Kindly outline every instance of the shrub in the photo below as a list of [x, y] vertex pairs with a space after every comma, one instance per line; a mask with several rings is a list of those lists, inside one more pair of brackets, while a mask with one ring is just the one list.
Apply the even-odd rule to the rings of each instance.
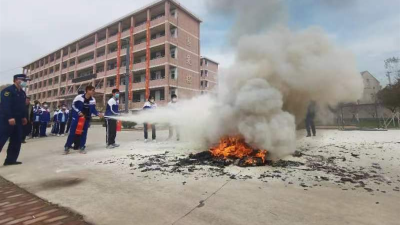
[[122, 121], [122, 127], [126, 129], [129, 129], [134, 128], [137, 124], [134, 122], [132, 122]]

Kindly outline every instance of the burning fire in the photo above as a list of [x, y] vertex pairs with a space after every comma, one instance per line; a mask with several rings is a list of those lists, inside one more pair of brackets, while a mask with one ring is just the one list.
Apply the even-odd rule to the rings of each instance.
[[256, 150], [249, 146], [245, 141], [243, 137], [239, 136], [229, 136], [220, 139], [219, 145], [214, 147], [210, 149], [211, 154], [216, 157], [227, 159], [237, 159], [244, 160], [241, 164], [246, 166], [252, 165], [259, 165], [265, 163], [265, 158], [267, 154], [267, 150]]

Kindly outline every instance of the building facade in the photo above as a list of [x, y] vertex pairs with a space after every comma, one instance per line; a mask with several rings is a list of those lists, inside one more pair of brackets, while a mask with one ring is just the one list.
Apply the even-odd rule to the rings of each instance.
[[[172, 0], [161, 0], [121, 18], [30, 63], [23, 67], [23, 71], [32, 79], [28, 84], [27, 93], [33, 100], [45, 101], [51, 103], [52, 107], [61, 103], [70, 104], [79, 90], [84, 90], [86, 86], [91, 85], [96, 87], [96, 98], [99, 106], [104, 105], [110, 96], [112, 89], [117, 88], [123, 93], [128, 84], [130, 109], [141, 109], [146, 99], [150, 95], [155, 97], [157, 104], [162, 105], [166, 104], [170, 99], [170, 94], [176, 94], [181, 98], [190, 98], [209, 90], [217, 84], [218, 64], [206, 58], [200, 56], [200, 19], [178, 3]], [[125, 74], [128, 68], [130, 75], [129, 82], [125, 83]], [[201, 77], [202, 67], [210, 76]], [[125, 99], [122, 93], [120, 103], [124, 105]], [[126, 60], [127, 50], [129, 55], [129, 61]], [[207, 62], [200, 66], [202, 61]]]
[[209, 58], [205, 57], [201, 57], [200, 60], [200, 85], [201, 93], [214, 92], [218, 91], [217, 90], [218, 74], [218, 68], [219, 64], [215, 61], [214, 61]]
[[379, 81], [370, 73], [367, 71], [363, 71], [365, 72], [361, 72], [361, 75], [363, 80], [364, 86], [364, 90], [362, 98], [357, 102], [360, 104], [375, 104], [377, 99], [377, 94], [382, 88]]

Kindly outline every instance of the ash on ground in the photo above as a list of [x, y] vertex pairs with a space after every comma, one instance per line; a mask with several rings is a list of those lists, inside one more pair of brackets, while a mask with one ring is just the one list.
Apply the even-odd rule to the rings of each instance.
[[[122, 164], [128, 168], [133, 175], [150, 179], [160, 179], [164, 178], [168, 179], [169, 176], [183, 176], [184, 178], [198, 180], [211, 177], [220, 177], [235, 180], [258, 180], [266, 183], [278, 182], [282, 183], [286, 186], [293, 185], [308, 190], [318, 186], [323, 186], [328, 187], [337, 186], [341, 187], [343, 191], [361, 189], [372, 194], [377, 192], [386, 193], [390, 191], [396, 193], [400, 191], [400, 177], [390, 177], [390, 174], [385, 173], [378, 162], [372, 162], [363, 166], [359, 166], [360, 163], [354, 163], [362, 157], [370, 155], [367, 153], [361, 154], [361, 148], [357, 148], [349, 149], [343, 146], [331, 144], [311, 150], [305, 146], [293, 154], [290, 158], [273, 162], [267, 160], [264, 166], [247, 168], [239, 167], [240, 163], [238, 159], [227, 160], [213, 157], [209, 151], [202, 152], [188, 155], [177, 155], [167, 151], [162, 154], [150, 155], [130, 154], [125, 158], [96, 162], [99, 164]], [[329, 152], [331, 148], [335, 148], [339, 151]], [[187, 181], [181, 183], [185, 185]]]

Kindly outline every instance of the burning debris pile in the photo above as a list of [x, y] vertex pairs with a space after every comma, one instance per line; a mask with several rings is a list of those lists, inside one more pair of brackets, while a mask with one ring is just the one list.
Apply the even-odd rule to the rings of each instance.
[[258, 150], [254, 149], [246, 143], [243, 137], [239, 136], [234, 136], [228, 137], [221, 138], [219, 145], [210, 149], [210, 152], [212, 156], [225, 159], [226, 160], [234, 160], [236, 165], [241, 166], [260, 166], [265, 164], [265, 159], [267, 155], [267, 150]]

